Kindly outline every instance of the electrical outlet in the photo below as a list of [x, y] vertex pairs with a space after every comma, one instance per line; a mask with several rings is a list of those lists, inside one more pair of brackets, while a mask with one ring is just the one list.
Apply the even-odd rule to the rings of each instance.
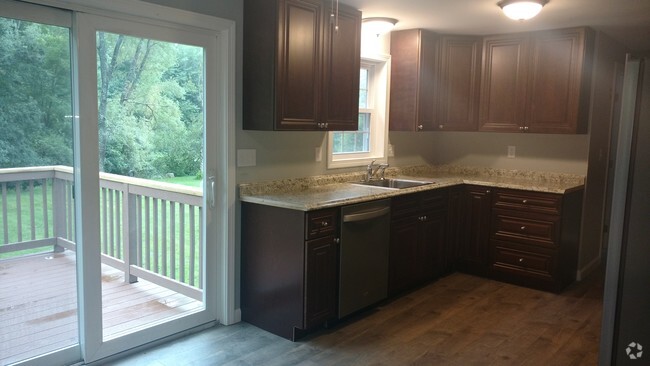
[[510, 158], [515, 158], [516, 156], [516, 146], [508, 146], [507, 149], [507, 157]]
[[388, 144], [388, 157], [394, 157], [394, 148], [392, 144]]

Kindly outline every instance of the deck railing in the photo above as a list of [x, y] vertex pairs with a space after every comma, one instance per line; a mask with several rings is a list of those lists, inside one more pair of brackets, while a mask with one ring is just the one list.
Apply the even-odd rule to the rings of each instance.
[[[103, 263], [125, 272], [125, 281], [134, 282], [141, 278], [198, 300], [202, 300], [202, 252], [200, 244], [202, 240], [202, 190], [197, 188], [100, 172], [100, 244]], [[0, 187], [2, 194], [0, 236], [0, 258], [16, 257], [40, 248], [52, 247], [51, 251], [76, 250], [75, 235], [73, 169], [65, 166], [38, 167], [0, 169]]]

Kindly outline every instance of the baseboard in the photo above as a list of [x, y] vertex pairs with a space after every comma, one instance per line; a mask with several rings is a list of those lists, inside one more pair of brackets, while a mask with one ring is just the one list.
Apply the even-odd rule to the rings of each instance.
[[581, 281], [584, 279], [601, 265], [601, 257], [599, 256], [593, 260], [585, 266], [578, 270], [576, 274], [576, 279], [577, 281]]
[[234, 323], [238, 323], [241, 322], [242, 318], [241, 313], [241, 308], [236, 308], [234, 314]]

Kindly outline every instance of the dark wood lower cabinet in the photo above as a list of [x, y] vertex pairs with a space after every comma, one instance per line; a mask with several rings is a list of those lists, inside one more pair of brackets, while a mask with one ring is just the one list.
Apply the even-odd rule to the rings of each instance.
[[406, 195], [393, 198], [391, 218], [391, 234], [389, 258], [389, 284], [388, 288], [389, 296], [393, 296], [434, 279], [443, 273], [446, 259], [445, 235], [447, 224], [447, 190], [437, 190]]
[[241, 298], [242, 320], [280, 336], [294, 341], [306, 331], [322, 325], [337, 316], [338, 271], [338, 209], [329, 209], [310, 212], [306, 212], [243, 202], [242, 206], [241, 273]]
[[457, 267], [460, 270], [467, 273], [483, 276], [488, 275], [488, 251], [490, 228], [491, 196], [491, 188], [482, 186], [468, 185], [465, 186], [460, 198], [461, 211], [460, 226], [461, 224], [460, 237], [458, 241], [459, 249]]
[[338, 255], [338, 240], [333, 236], [328, 236], [321, 238], [307, 241], [305, 245], [305, 288], [304, 323], [307, 329], [321, 325], [329, 320], [337, 317], [337, 298], [338, 268], [337, 264], [339, 260]]
[[503, 281], [554, 292], [559, 292], [576, 279], [582, 200], [583, 190], [562, 194], [545, 193], [506, 189], [497, 189], [494, 194], [490, 238], [490, 273], [493, 278]]
[[[388, 280], [388, 295], [393, 297], [427, 283], [455, 270], [549, 291], [560, 291], [575, 280], [581, 217], [582, 190], [561, 194], [545, 193], [468, 185], [394, 196], [391, 200], [391, 211]], [[243, 320], [287, 339], [295, 340], [303, 334], [338, 318], [339, 274], [339, 207], [306, 212], [242, 202], [241, 275], [241, 307]]]

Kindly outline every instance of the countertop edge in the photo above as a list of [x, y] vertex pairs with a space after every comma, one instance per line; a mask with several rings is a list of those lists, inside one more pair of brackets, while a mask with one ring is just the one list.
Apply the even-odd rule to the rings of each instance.
[[[445, 177], [441, 178], [409, 176], [409, 178], [425, 180], [430, 179], [436, 180], [435, 183], [416, 187], [392, 190], [381, 188], [366, 188], [366, 192], [342, 198], [326, 200], [318, 200], [319, 191], [309, 189], [298, 192], [252, 195], [244, 194], [239, 196], [240, 201], [302, 211], [310, 211], [359, 203], [413, 193], [451, 187], [465, 184], [472, 185], [477, 185], [495, 188], [516, 189], [537, 192], [560, 194], [566, 194], [584, 189], [584, 183], [575, 185], [567, 184], [565, 188], [552, 187], [548, 184], [532, 184], [533, 182], [520, 183], [504, 182], [495, 182], [478, 178], [456, 177]], [[327, 186], [327, 191], [332, 192], [348, 190], [355, 186], [353, 183], [334, 183]]]

